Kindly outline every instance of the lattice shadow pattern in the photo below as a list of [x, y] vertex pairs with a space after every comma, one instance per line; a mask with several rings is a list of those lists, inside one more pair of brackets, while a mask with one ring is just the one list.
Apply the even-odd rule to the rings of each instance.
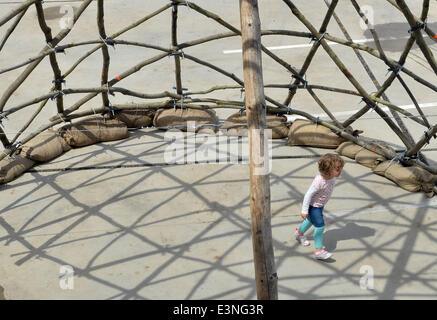
[[[225, 193], [247, 188], [249, 182], [245, 172], [232, 165], [206, 167], [193, 165], [181, 171], [180, 166], [158, 166], [147, 168], [129, 168], [115, 173], [110, 167], [94, 170], [85, 175], [75, 171], [33, 172], [3, 191], [9, 193], [10, 201], [0, 212], [0, 242], [4, 242], [4, 252], [10, 252], [17, 270], [46, 263], [73, 266], [78, 286], [74, 291], [80, 298], [97, 297], [101, 299], [256, 299], [256, 291], [252, 276], [254, 264], [250, 258], [250, 237], [249, 196], [241, 194], [226, 197]], [[309, 167], [314, 166], [319, 155], [314, 152], [314, 160], [299, 166], [272, 174], [272, 223], [276, 262], [280, 277], [279, 288], [280, 297], [288, 299], [374, 299], [413, 298], [432, 299], [437, 291], [435, 274], [436, 254], [432, 246], [420, 246], [423, 236], [431, 242], [436, 241], [436, 221], [432, 209], [426, 205], [414, 207], [418, 195], [404, 192], [381, 196], [367, 185], [376, 176], [364, 170], [357, 170], [358, 164], [348, 164], [338, 188], [343, 191], [353, 188], [359, 189], [353, 214], [343, 212], [344, 208], [331, 207], [327, 212], [340, 211], [342, 215], [328, 216], [329, 229], [326, 233], [326, 246], [345, 262], [318, 264], [311, 256], [311, 252], [302, 248], [290, 236], [290, 224], [297, 225], [300, 221], [297, 215], [290, 214], [290, 208], [298, 208], [303, 194], [296, 186], [310, 184], [312, 177]], [[73, 162], [79, 167], [85, 160], [110, 151], [119, 154], [122, 159], [105, 161], [102, 165], [134, 162], [140, 164], [154, 154], [163, 140], [157, 136], [152, 144], [143, 142], [140, 154], [132, 154], [126, 151], [123, 141], [107, 144], [94, 145]], [[381, 260], [384, 267], [375, 276], [375, 290], [363, 290], [358, 286], [360, 279], [359, 266]], [[38, 299], [57, 298], [56, 281], [51, 281], [51, 287], [32, 294]], [[115, 214], [111, 208], [139, 200], [143, 205], [128, 213]], [[102, 184], [114, 186], [99, 196], [99, 201], [82, 196]], [[56, 275], [36, 267], [34, 274], [43, 273], [54, 279]], [[375, 232], [385, 230], [384, 237], [371, 237]], [[186, 206], [180, 204], [190, 194], [191, 203]], [[154, 185], [151, 181], [165, 181], [166, 185]], [[335, 195], [335, 203], [341, 203], [342, 196]], [[211, 190], [217, 190], [214, 199], [210, 198]], [[41, 192], [33, 193], [36, 183]], [[85, 282], [94, 292], [87, 292]], [[369, 200], [375, 207], [369, 210]], [[380, 180], [380, 187], [388, 182]], [[411, 205], [411, 210], [404, 209], [406, 205]], [[96, 222], [99, 227], [90, 229]], [[416, 268], [417, 259], [422, 265]]]

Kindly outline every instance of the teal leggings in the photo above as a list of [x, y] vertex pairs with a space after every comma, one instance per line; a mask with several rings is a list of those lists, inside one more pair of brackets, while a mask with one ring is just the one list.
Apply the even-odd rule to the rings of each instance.
[[[325, 227], [323, 226], [321, 227], [315, 227], [314, 235], [315, 245], [316, 249], [323, 248], [323, 232]], [[312, 224], [307, 217], [302, 223], [299, 229], [300, 232], [305, 233], [312, 225]]]

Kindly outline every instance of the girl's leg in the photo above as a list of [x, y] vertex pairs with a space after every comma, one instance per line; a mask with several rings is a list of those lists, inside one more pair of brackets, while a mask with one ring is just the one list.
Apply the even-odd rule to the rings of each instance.
[[301, 224], [299, 228], [296, 228], [296, 232], [295, 232], [294, 236], [299, 242], [301, 244], [305, 246], [311, 245], [310, 244], [304, 235], [304, 231], [305, 232], [313, 225], [307, 217]]
[[323, 232], [325, 227], [323, 226], [321, 227], [315, 227], [314, 235], [315, 245], [316, 249], [318, 250], [322, 250], [323, 248]]
[[308, 219], [308, 218], [304, 220], [298, 230], [299, 230], [300, 235], [304, 234], [312, 225], [312, 224]]
[[316, 252], [321, 251], [323, 248], [323, 233], [325, 226], [325, 224], [323, 214], [323, 207], [319, 208], [320, 207], [310, 207], [309, 211], [311, 216], [311, 221], [312, 221], [315, 228], [314, 235], [315, 244]]

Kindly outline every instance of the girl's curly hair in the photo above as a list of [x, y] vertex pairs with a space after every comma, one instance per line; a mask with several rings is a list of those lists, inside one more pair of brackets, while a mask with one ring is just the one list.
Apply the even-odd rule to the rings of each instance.
[[318, 160], [318, 167], [320, 172], [324, 175], [329, 176], [331, 173], [333, 169], [339, 168], [343, 168], [345, 163], [343, 159], [339, 156], [336, 154], [329, 153], [324, 155]]

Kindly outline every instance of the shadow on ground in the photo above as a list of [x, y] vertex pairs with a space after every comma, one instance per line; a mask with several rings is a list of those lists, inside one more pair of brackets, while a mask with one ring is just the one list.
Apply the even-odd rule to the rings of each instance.
[[[71, 266], [85, 288], [77, 287], [71, 294], [77, 299], [256, 299], [252, 254], [248, 167], [234, 164], [159, 165], [144, 166], [150, 156], [162, 152], [163, 142], [156, 134], [155, 139], [143, 140], [136, 136], [110, 144], [98, 144], [88, 151], [84, 149], [83, 156], [69, 159], [68, 167], [80, 170], [38, 172], [38, 167], [6, 186], [2, 186], [3, 201], [0, 208], [0, 243], [13, 265], [7, 266], [10, 278], [30, 267], [49, 283], [54, 283], [47, 271], [49, 265], [54, 271], [65, 265]], [[403, 192], [381, 193], [381, 189], [393, 184], [348, 162], [330, 205], [348, 201], [354, 213], [331, 217], [328, 223], [332, 228], [325, 233], [325, 246], [336, 254], [336, 259], [315, 265], [311, 250], [302, 250], [291, 237], [293, 228], [301, 221], [299, 211], [303, 196], [311, 182], [318, 156], [317, 151], [307, 150], [308, 156], [290, 163], [289, 159], [274, 160], [273, 171], [270, 176], [271, 192], [273, 243], [279, 279], [279, 295], [281, 299], [334, 299], [351, 298], [392, 299], [404, 295], [425, 298], [434, 297], [437, 293], [436, 280], [431, 273], [437, 262], [437, 254], [430, 249], [415, 246], [420, 236], [436, 241], [435, 221], [427, 221], [432, 209], [424, 205], [407, 214], [404, 207], [411, 204], [410, 193]], [[355, 266], [368, 263], [368, 258], [377, 256], [383, 261], [388, 272], [379, 278], [380, 287], [363, 295], [358, 285], [361, 276]], [[59, 298], [67, 294], [56, 287], [59, 274], [54, 274], [55, 287], [39, 292], [41, 299]], [[79, 169], [111, 152], [117, 153], [118, 158], [102, 161], [99, 169]], [[410, 271], [410, 263], [423, 254], [428, 260], [415, 272]], [[407, 289], [410, 282], [418, 283], [429, 290], [421, 294]], [[377, 216], [366, 204], [368, 200], [385, 211]], [[375, 242], [376, 230], [388, 230], [383, 239]], [[122, 167], [127, 163], [137, 163], [139, 167]], [[343, 288], [341, 292], [337, 289], [339, 281]], [[347, 193], [354, 188], [352, 196]]]
[[[374, 26], [376, 32], [381, 40], [381, 45], [384, 51], [397, 52], [402, 52], [404, 49], [408, 39], [410, 36], [409, 30], [411, 29], [408, 23], [388, 23], [386, 24], [377, 24]], [[426, 33], [422, 31], [423, 36], [426, 42], [430, 49], [437, 43], [429, 37]], [[372, 35], [368, 29], [363, 33], [364, 38], [369, 39], [373, 39]], [[437, 29], [437, 23], [429, 23], [428, 26], [431, 30], [436, 31]], [[374, 42], [369, 44], [376, 49]]]
[[324, 245], [328, 251], [334, 251], [337, 247], [337, 243], [340, 241], [355, 239], [359, 239], [367, 237], [374, 236], [375, 234], [375, 230], [368, 227], [360, 226], [356, 223], [350, 222], [343, 227], [338, 229], [329, 230], [324, 233]]

